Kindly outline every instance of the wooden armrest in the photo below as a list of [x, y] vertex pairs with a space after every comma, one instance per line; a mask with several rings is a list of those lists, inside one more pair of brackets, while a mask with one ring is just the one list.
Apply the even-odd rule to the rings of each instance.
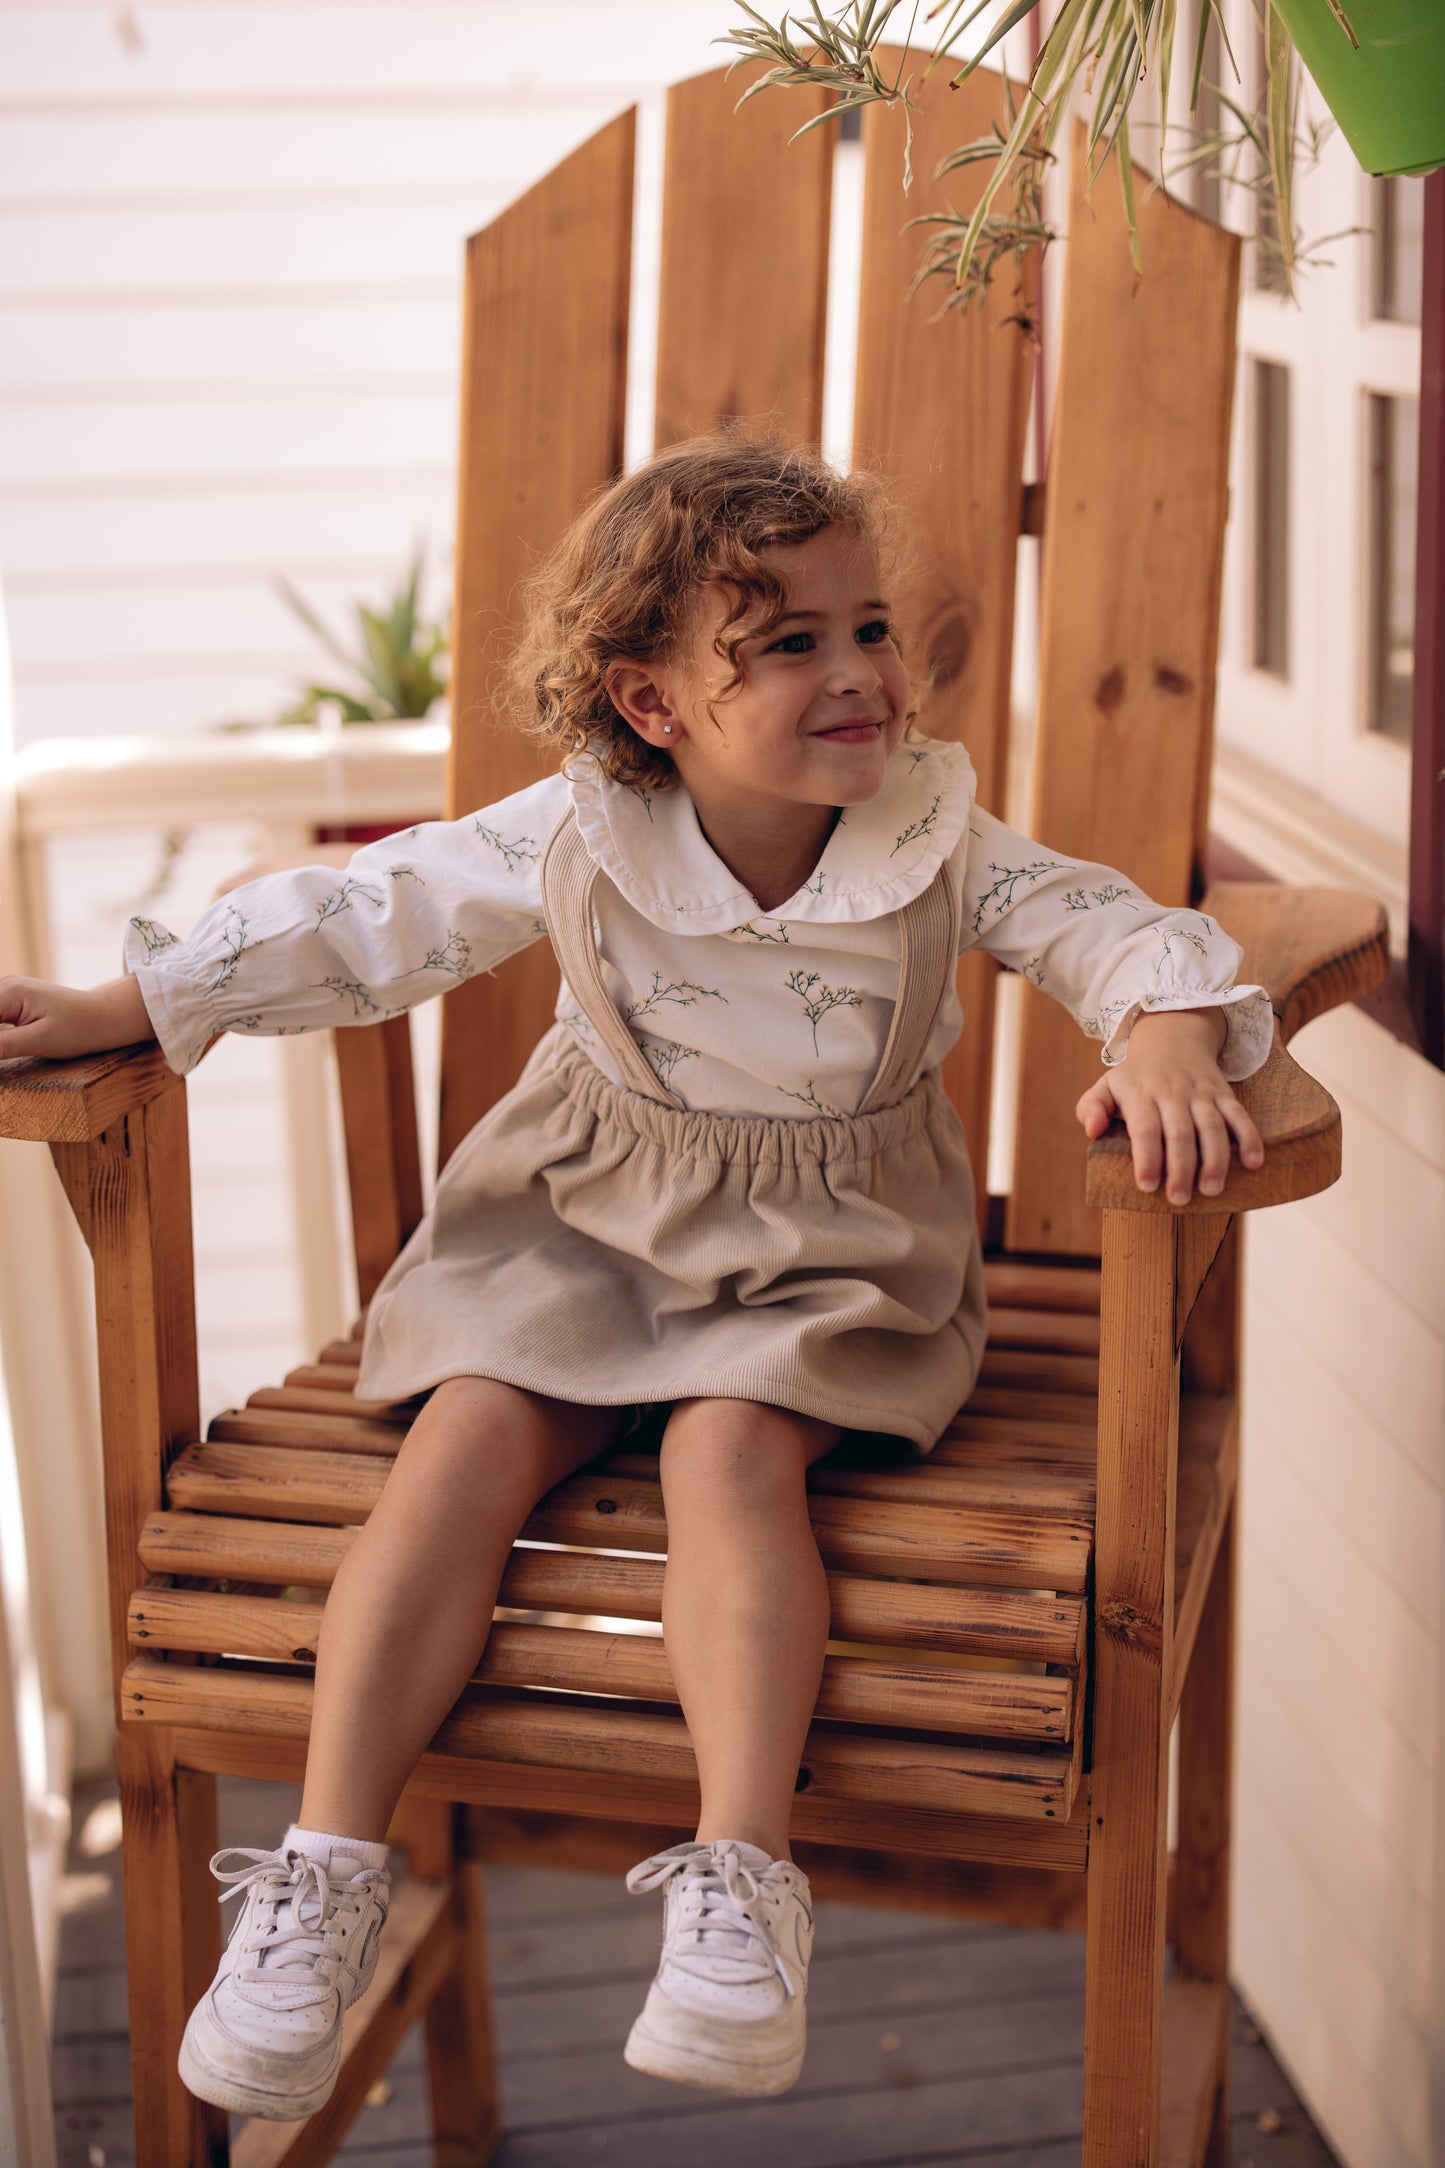
[[1241, 983], [1257, 983], [1267, 988], [1285, 1043], [1303, 1025], [1330, 1008], [1354, 1000], [1383, 981], [1388, 971], [1388, 924], [1384, 909], [1375, 899], [1358, 892], [1267, 883], [1220, 882], [1211, 888], [1200, 907], [1245, 949], [1239, 977]]
[[1292, 1060], [1277, 1026], [1273, 1049], [1263, 1068], [1235, 1087], [1237, 1096], [1254, 1117], [1265, 1145], [1265, 1163], [1255, 1172], [1244, 1169], [1235, 1154], [1223, 1190], [1212, 1198], [1194, 1194], [1185, 1206], [1172, 1205], [1161, 1191], [1139, 1191], [1133, 1176], [1130, 1143], [1124, 1125], [1118, 1121], [1088, 1149], [1085, 1196], [1089, 1206], [1177, 1214], [1221, 1214], [1299, 1200], [1326, 1188], [1338, 1178], [1341, 1161], [1340, 1113], [1330, 1094]]
[[151, 1101], [176, 1080], [154, 1040], [62, 1063], [26, 1058], [0, 1062], [0, 1138], [56, 1143], [86, 1144], [101, 1134], [120, 1118]]

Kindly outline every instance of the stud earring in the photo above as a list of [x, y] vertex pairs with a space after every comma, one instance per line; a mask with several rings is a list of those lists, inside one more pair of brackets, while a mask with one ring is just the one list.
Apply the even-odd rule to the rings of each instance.
[[671, 724], [663, 725], [664, 734], [672, 734], [673, 728]]

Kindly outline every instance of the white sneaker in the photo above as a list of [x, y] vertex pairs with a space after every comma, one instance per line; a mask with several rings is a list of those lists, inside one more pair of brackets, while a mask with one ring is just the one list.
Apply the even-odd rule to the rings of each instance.
[[[227, 1848], [212, 1857], [211, 1870], [227, 1887], [220, 1902], [243, 1893], [244, 1901], [214, 1981], [189, 2018], [179, 2057], [179, 2073], [192, 2094], [233, 2112], [281, 2121], [306, 2119], [330, 2098], [339, 2068], [342, 2013], [372, 1984], [391, 1881], [386, 1869], [367, 1868], [338, 1849], [326, 1864], [296, 1852]], [[230, 1858], [246, 1863], [233, 1871], [222, 1870]]]
[[808, 1879], [792, 1862], [771, 1859], [757, 1846], [731, 1840], [676, 1845], [639, 1864], [626, 1876], [629, 1891], [665, 1889], [664, 1941], [659, 1970], [627, 2043], [624, 2057], [631, 2067], [683, 2083], [740, 2095], [771, 2095], [790, 2088], [801, 2071], [805, 2051], [807, 1971], [814, 1934]]

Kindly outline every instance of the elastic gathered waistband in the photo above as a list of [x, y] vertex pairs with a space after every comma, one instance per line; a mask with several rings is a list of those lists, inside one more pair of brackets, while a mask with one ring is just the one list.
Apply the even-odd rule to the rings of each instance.
[[612, 1082], [568, 1033], [566, 1041], [540, 1073], [560, 1079], [568, 1094], [602, 1122], [682, 1156], [757, 1164], [799, 1165], [858, 1162], [916, 1137], [948, 1103], [937, 1069], [927, 1072], [901, 1100], [863, 1115], [787, 1117], [732, 1115], [676, 1109]]

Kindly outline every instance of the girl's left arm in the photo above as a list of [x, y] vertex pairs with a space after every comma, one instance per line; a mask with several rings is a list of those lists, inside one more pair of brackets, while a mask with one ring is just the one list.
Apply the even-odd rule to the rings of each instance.
[[1102, 1040], [1105, 1074], [1078, 1100], [1077, 1117], [1092, 1139], [1118, 1114], [1128, 1125], [1138, 1186], [1153, 1191], [1163, 1177], [1170, 1202], [1186, 1203], [1197, 1182], [1202, 1195], [1217, 1194], [1227, 1176], [1231, 1135], [1246, 1166], [1258, 1166], [1264, 1154], [1256, 1127], [1229, 1086], [1261, 1067], [1272, 1045], [1273, 1017], [1264, 989], [1236, 983], [1241, 948], [1204, 913], [1158, 906], [1122, 874], [1102, 865], [1069, 859], [1015, 832], [974, 806], [963, 889], [962, 946], [982, 946], [1069, 1008], [1085, 1033]]

